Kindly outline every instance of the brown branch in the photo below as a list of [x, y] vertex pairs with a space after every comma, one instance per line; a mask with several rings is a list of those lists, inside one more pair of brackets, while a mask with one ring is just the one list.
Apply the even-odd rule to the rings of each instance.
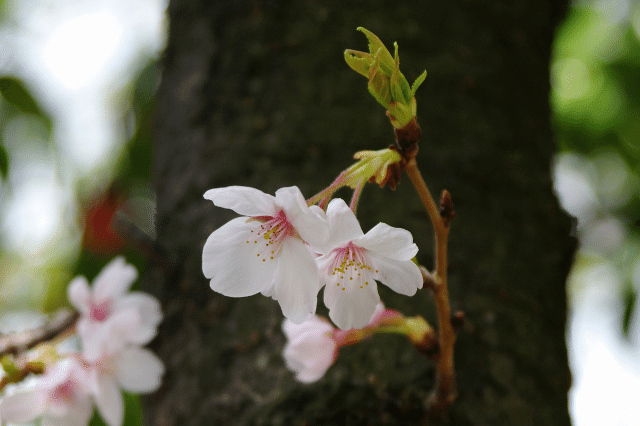
[[22, 353], [46, 341], [52, 340], [70, 330], [74, 328], [79, 316], [79, 312], [67, 309], [60, 309], [53, 315], [49, 321], [41, 327], [27, 331], [0, 336], [0, 357], [7, 355], [19, 356]]
[[444, 190], [439, 209], [429, 191], [415, 161], [415, 156], [411, 156], [407, 163], [406, 170], [424, 205], [433, 225], [435, 237], [435, 271], [432, 276], [427, 270], [422, 271], [425, 282], [429, 284], [434, 296], [437, 312], [439, 328], [439, 351], [436, 362], [436, 383], [428, 401], [427, 419], [439, 417], [446, 412], [457, 395], [454, 365], [454, 357], [455, 331], [451, 321], [451, 311], [449, 301], [447, 281], [447, 243], [450, 221], [454, 215], [450, 194]]

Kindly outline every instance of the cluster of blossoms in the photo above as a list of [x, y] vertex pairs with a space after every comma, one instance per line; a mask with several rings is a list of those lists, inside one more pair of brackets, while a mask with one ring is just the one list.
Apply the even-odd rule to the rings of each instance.
[[100, 415], [108, 426], [121, 426], [124, 418], [124, 403], [122, 390], [134, 393], [145, 393], [154, 391], [159, 387], [165, 367], [157, 356], [141, 346], [153, 340], [162, 317], [159, 303], [153, 296], [140, 292], [128, 292], [130, 287], [137, 277], [136, 269], [120, 256], [108, 264], [95, 279], [91, 288], [85, 277], [77, 277], [68, 285], [68, 299], [81, 315], [76, 325], [76, 333], [81, 349], [68, 351], [50, 346], [45, 354], [36, 352], [31, 356], [45, 365], [43, 374], [32, 377], [16, 385], [7, 388], [0, 402], [0, 422], [22, 423], [40, 419], [41, 426], [83, 426], [88, 424], [93, 414], [95, 405]]
[[424, 284], [421, 272], [412, 260], [418, 250], [409, 232], [380, 223], [364, 234], [353, 212], [342, 199], [333, 199], [328, 205], [326, 211], [317, 206], [309, 206], [297, 187], [280, 188], [273, 197], [254, 188], [235, 186], [208, 190], [203, 196], [217, 206], [233, 210], [243, 216], [230, 221], [212, 233], [206, 241], [203, 251], [203, 271], [214, 291], [230, 297], [243, 297], [261, 293], [278, 301], [285, 316], [295, 324], [301, 324], [316, 312], [317, 294], [324, 287], [324, 303], [328, 307], [331, 320], [341, 329], [360, 329], [369, 323], [380, 300], [376, 279], [400, 294], [411, 296]]

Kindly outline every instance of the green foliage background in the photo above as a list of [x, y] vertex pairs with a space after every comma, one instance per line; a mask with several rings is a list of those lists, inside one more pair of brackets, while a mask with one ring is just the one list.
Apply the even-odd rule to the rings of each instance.
[[[573, 154], [577, 157], [596, 196], [597, 207], [593, 217], [586, 223], [578, 223], [578, 237], [586, 235], [599, 220], [614, 218], [621, 226], [625, 236], [617, 247], [605, 249], [584, 248], [578, 253], [573, 275], [598, 263], [609, 262], [616, 268], [624, 284], [618, 295], [624, 299], [625, 309], [622, 315], [623, 330], [626, 336], [637, 298], [637, 289], [633, 284], [634, 269], [640, 260], [640, 188], [639, 184], [640, 169], [640, 7], [632, 8], [627, 18], [615, 23], [605, 12], [586, 7], [573, 7], [558, 30], [554, 44], [554, 54], [551, 76], [553, 91], [551, 95], [559, 154]], [[574, 295], [579, 294], [581, 285], [579, 280], [570, 281], [573, 285], [569, 289]]]

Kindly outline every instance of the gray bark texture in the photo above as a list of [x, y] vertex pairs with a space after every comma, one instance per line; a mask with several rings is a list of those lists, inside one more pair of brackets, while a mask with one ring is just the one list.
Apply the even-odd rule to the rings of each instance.
[[[161, 390], [144, 401], [147, 425], [417, 425], [423, 417], [424, 405], [434, 380], [433, 364], [417, 352], [406, 338], [391, 335], [377, 336], [358, 345], [345, 347], [324, 378], [310, 386], [297, 383], [280, 356], [285, 340], [281, 330], [283, 317], [277, 302], [260, 295], [235, 300], [213, 292], [201, 269], [202, 246], [210, 233], [235, 216], [201, 197], [207, 189], [231, 185], [253, 186], [271, 194], [280, 187], [297, 185], [308, 198], [325, 187], [352, 162], [351, 156], [358, 150], [386, 148], [395, 138], [383, 108], [367, 93], [366, 80], [344, 64], [343, 49], [368, 50], [365, 36], [355, 30], [360, 25], [376, 33], [392, 52], [394, 40], [400, 44], [401, 69], [411, 83], [425, 68], [429, 76], [417, 93], [418, 121], [423, 128], [418, 163], [435, 198], [446, 187], [452, 194], [456, 212], [449, 238], [451, 308], [466, 313], [466, 325], [459, 331], [455, 357], [459, 397], [440, 425], [568, 425], [567, 392], [571, 383], [565, 344], [566, 299], [565, 282], [576, 244], [570, 235], [571, 222], [560, 209], [551, 187], [550, 166], [555, 149], [550, 120], [548, 67], [554, 28], [564, 15], [567, 1], [533, 0], [388, 1], [308, 0], [171, 0], [168, 11], [170, 29], [157, 105], [155, 160], [155, 188], [157, 192], [157, 241], [167, 251], [170, 262], [150, 266], [143, 286], [162, 300], [166, 318], [153, 345], [168, 367]], [[433, 267], [433, 239], [431, 223], [406, 175], [395, 191], [367, 185], [357, 211], [364, 231], [381, 222], [410, 230], [420, 249], [418, 260], [429, 268]], [[386, 306], [435, 321], [434, 303], [427, 289], [410, 298], [378, 286]], [[318, 314], [328, 312], [320, 300]], [[347, 199], [349, 191], [337, 193]]]

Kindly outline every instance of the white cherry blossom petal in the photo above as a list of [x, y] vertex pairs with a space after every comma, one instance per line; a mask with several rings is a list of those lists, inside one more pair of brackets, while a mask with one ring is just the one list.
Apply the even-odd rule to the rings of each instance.
[[313, 314], [308, 320], [298, 325], [287, 319], [283, 323], [283, 330], [287, 338], [283, 353], [283, 357], [288, 368], [296, 372], [296, 379], [305, 383], [314, 382], [321, 378], [333, 363], [337, 355], [337, 345], [332, 336], [334, 328], [327, 322]]
[[207, 240], [203, 249], [203, 271], [205, 276], [211, 279], [210, 285], [213, 290], [229, 297], [246, 297], [260, 292], [267, 287], [276, 269], [275, 254], [266, 244], [262, 236], [257, 236], [261, 226], [260, 222], [243, 217], [230, 221], [212, 233]]
[[137, 324], [131, 324], [128, 328], [130, 329], [129, 338], [131, 343], [141, 344], [146, 344], [156, 336], [157, 328], [162, 319], [162, 314], [159, 300], [148, 294], [141, 292], [130, 292], [127, 297], [121, 299], [115, 303], [114, 310], [119, 311], [120, 310], [131, 309], [138, 313], [140, 319]]
[[276, 198], [255, 188], [240, 186], [232, 186], [228, 187], [211, 189], [204, 193], [204, 198], [210, 200], [217, 206], [223, 208], [230, 209], [244, 216], [274, 216], [277, 212]]
[[134, 266], [126, 263], [124, 257], [118, 256], [105, 266], [92, 282], [92, 291], [94, 301], [98, 303], [107, 300], [121, 297], [126, 293], [138, 276], [137, 271]]
[[355, 239], [364, 235], [358, 221], [353, 212], [348, 206], [344, 200], [336, 198], [329, 203], [326, 214], [329, 227], [329, 237], [325, 244], [317, 245], [313, 245], [314, 250], [322, 254], [328, 253], [334, 248], [342, 243]]
[[400, 261], [387, 258], [373, 253], [369, 253], [369, 257], [372, 265], [375, 279], [379, 281], [393, 290], [398, 293], [409, 296], [415, 295], [416, 291], [423, 287], [423, 280], [422, 275], [417, 265], [412, 260]]
[[[62, 417], [46, 416], [41, 419], [40, 426], [85, 426], [89, 423], [93, 409], [92, 405], [81, 404], [74, 412], [69, 414], [69, 416]], [[86, 415], [87, 411], [90, 412], [88, 416]]]
[[127, 343], [137, 343], [131, 341], [130, 336], [135, 336], [135, 332], [140, 322], [140, 314], [133, 309], [126, 309], [115, 312], [106, 322], [97, 322], [91, 321], [85, 318], [81, 318], [77, 325], [78, 333], [81, 337], [83, 357], [90, 362], [94, 362], [103, 357], [113, 354], [126, 346]]
[[137, 347], [129, 347], [119, 353], [113, 361], [115, 376], [124, 390], [134, 393], [147, 393], [152, 392], [158, 389], [161, 383], [161, 379], [164, 372], [164, 366], [161, 360], [151, 351]]
[[365, 235], [353, 240], [353, 243], [372, 252], [388, 258], [403, 261], [410, 260], [417, 254], [418, 248], [413, 242], [412, 234], [408, 231], [400, 228], [395, 228], [383, 223], [380, 223], [365, 234]]
[[273, 280], [273, 298], [279, 302], [284, 315], [295, 323], [300, 324], [311, 314], [315, 313], [317, 297], [320, 287], [317, 267], [314, 258], [303, 242], [298, 239], [292, 238], [283, 242], [282, 253]]
[[48, 389], [36, 388], [37, 389], [19, 390], [10, 395], [4, 396], [1, 401], [2, 417], [4, 422], [19, 423], [23, 423], [31, 421], [42, 415], [46, 411], [48, 399]]
[[298, 188], [294, 186], [280, 189], [276, 191], [276, 198], [286, 215], [288, 221], [292, 224], [296, 231], [304, 241], [312, 245], [323, 244], [327, 239], [329, 235], [329, 230], [328, 225], [324, 217], [317, 210], [313, 210], [308, 207], [306, 201]]
[[101, 416], [109, 426], [122, 426], [124, 415], [124, 403], [122, 394], [119, 388], [111, 376], [102, 374], [97, 376], [96, 389], [94, 396], [95, 402]]
[[88, 313], [91, 297], [91, 293], [88, 281], [84, 276], [77, 276], [69, 284], [67, 288], [68, 301], [83, 315]]
[[370, 273], [362, 273], [361, 276], [349, 276], [345, 275], [335, 278], [328, 283], [324, 291], [324, 303], [329, 309], [329, 315], [332, 321], [341, 329], [345, 330], [353, 328], [359, 329], [365, 327], [372, 317], [380, 300], [377, 289], [377, 286]]

